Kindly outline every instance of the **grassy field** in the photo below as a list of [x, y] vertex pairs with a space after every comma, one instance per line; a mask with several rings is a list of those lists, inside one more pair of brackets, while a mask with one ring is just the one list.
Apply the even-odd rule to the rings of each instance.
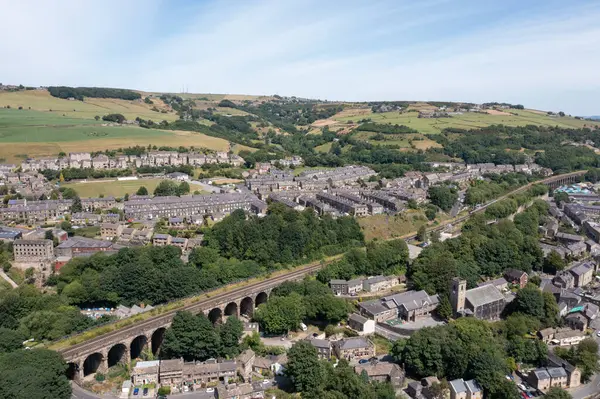
[[[398, 238], [410, 233], [417, 231], [421, 226], [428, 223], [427, 219], [421, 210], [407, 210], [407, 212], [393, 216], [385, 215], [376, 215], [367, 217], [359, 218], [357, 220], [362, 229], [367, 241], [375, 239], [385, 239]], [[439, 213], [436, 219], [437, 223], [442, 222], [448, 218], [445, 214]]]
[[[127, 193], [131, 195], [136, 193], [138, 189], [142, 186], [146, 187], [149, 193], [152, 193], [156, 187], [163, 179], [158, 178], [154, 179], [145, 179], [121, 181], [115, 180], [92, 180], [88, 182], [66, 183], [62, 184], [62, 187], [71, 188], [75, 190], [82, 198], [97, 197], [101, 195], [105, 196], [122, 197]], [[201, 187], [190, 183], [192, 193], [197, 190], [202, 192]]]
[[137, 145], [146, 146], [150, 144], [158, 146], [179, 146], [205, 148], [217, 151], [229, 151], [229, 142], [224, 139], [208, 136], [200, 133], [184, 131], [166, 131], [151, 129], [145, 129], [134, 126], [103, 126], [94, 120], [78, 120], [68, 117], [63, 117], [52, 113], [28, 110], [0, 109], [0, 158], [10, 162], [18, 161], [28, 156], [33, 157], [56, 156], [59, 152], [96, 151], [102, 151], [108, 149], [115, 149]]
[[329, 142], [316, 147], [315, 148], [316, 151], [319, 152], [323, 153], [327, 153], [330, 151], [332, 144], [333, 143]]
[[[45, 113], [72, 118], [94, 120], [95, 115], [102, 116], [111, 113], [121, 113], [128, 119], [132, 120], [139, 116], [144, 119], [151, 119], [157, 121], [165, 120], [172, 121], [178, 119], [178, 115], [173, 112], [163, 113], [150, 110], [154, 105], [145, 104], [142, 100], [136, 101], [131, 101], [116, 99], [87, 98], [83, 101], [73, 101], [52, 97], [46, 90], [29, 90], [31, 91], [8, 92], [0, 92], [0, 108], [9, 105], [16, 110], [20, 105], [26, 110], [30, 108], [33, 110], [42, 111]], [[160, 109], [160, 104], [156, 104]]]
[[232, 143], [231, 146], [231, 152], [232, 150], [235, 154], [239, 154], [240, 151], [244, 151], [244, 150], [248, 151], [253, 152], [257, 151], [257, 148], [250, 147], [245, 145]]
[[349, 109], [333, 116], [333, 119], [342, 122], [355, 121], [369, 117], [374, 122], [381, 123], [402, 124], [417, 130], [424, 134], [433, 134], [440, 133], [444, 128], [453, 127], [467, 129], [473, 129], [488, 126], [492, 124], [503, 124], [509, 126], [524, 126], [530, 124], [549, 126], [558, 126], [568, 128], [577, 128], [590, 126], [591, 122], [568, 117], [550, 117], [545, 114], [530, 110], [510, 110], [511, 115], [494, 115], [478, 113], [466, 113], [448, 118], [418, 118], [418, 112], [401, 113], [397, 112], [375, 113], [368, 113], [363, 109], [355, 109], [354, 113]]
[[432, 147], [441, 147], [440, 144], [426, 137], [422, 134], [384, 134], [384, 140], [379, 141], [371, 139], [377, 133], [366, 131], [358, 131], [353, 134], [353, 137], [359, 140], [371, 142], [369, 143], [385, 146], [389, 146], [393, 145], [398, 146], [404, 151], [410, 151], [414, 148], [416, 150], [420, 149], [425, 150]]

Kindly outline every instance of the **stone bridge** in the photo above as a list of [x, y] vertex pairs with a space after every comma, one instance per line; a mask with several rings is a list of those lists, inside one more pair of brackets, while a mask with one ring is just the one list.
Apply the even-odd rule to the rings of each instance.
[[541, 180], [546, 185], [552, 190], [564, 185], [580, 182], [583, 176], [588, 171], [584, 170], [555, 176]]
[[159, 351], [166, 330], [170, 325], [177, 311], [186, 310], [195, 314], [204, 313], [214, 323], [220, 323], [228, 316], [239, 316], [243, 315], [252, 316], [254, 309], [267, 301], [272, 289], [284, 282], [301, 280], [306, 275], [318, 271], [323, 265], [320, 263], [294, 270], [282, 275], [217, 294], [213, 297], [209, 296], [192, 304], [154, 316], [142, 321], [102, 335], [84, 342], [59, 350], [69, 365], [69, 374], [71, 378], [79, 382], [86, 376], [97, 372], [106, 373], [109, 368], [119, 363], [128, 364], [131, 360], [139, 357], [142, 352], [149, 351], [156, 355]]

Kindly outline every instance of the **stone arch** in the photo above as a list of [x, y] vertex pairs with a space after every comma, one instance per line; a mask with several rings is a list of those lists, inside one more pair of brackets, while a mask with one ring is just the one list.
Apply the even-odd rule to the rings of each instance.
[[87, 356], [83, 364], [84, 373], [82, 374], [85, 376], [95, 373], [100, 369], [103, 361], [104, 361], [104, 357], [102, 353], [97, 352]]
[[140, 335], [133, 339], [130, 345], [130, 355], [131, 359], [135, 359], [139, 357], [145, 348], [148, 343], [148, 338], [144, 335]]
[[127, 354], [127, 346], [122, 343], [118, 343], [111, 347], [108, 353], [107, 358], [107, 363], [109, 368], [119, 363], [126, 364], [128, 363]]
[[236, 318], [239, 314], [239, 308], [237, 303], [236, 302], [232, 302], [226, 305], [224, 312], [225, 316], [236, 316]]
[[70, 362], [66, 364], [68, 365], [66, 373], [68, 379], [71, 380], [75, 380], [78, 378], [79, 370], [79, 364], [74, 362]]
[[240, 304], [240, 314], [243, 315], [250, 317], [253, 315], [254, 305], [254, 301], [252, 297], [247, 297], [243, 298]]
[[213, 308], [208, 314], [208, 319], [214, 324], [219, 323], [221, 322], [223, 313], [221, 309], [219, 308]]
[[267, 302], [268, 298], [268, 293], [264, 292], [260, 292], [256, 297], [255, 302], [255, 308], [259, 308], [257, 307], [262, 304]]
[[154, 355], [158, 354], [163, 341], [166, 330], [166, 328], [165, 327], [161, 327], [154, 331], [152, 335], [151, 342], [151, 346], [152, 352]]

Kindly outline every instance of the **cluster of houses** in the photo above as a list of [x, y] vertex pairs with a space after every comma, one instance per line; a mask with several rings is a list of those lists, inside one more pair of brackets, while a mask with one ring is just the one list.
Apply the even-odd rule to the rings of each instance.
[[[527, 274], [521, 271], [509, 269], [504, 272], [504, 277], [494, 280], [483, 282], [477, 288], [467, 289], [466, 281], [455, 277], [450, 283], [450, 300], [455, 316], [469, 316], [485, 320], [498, 320], [507, 303], [513, 298], [511, 294], [507, 292], [511, 286], [524, 287], [527, 283]], [[424, 291], [417, 291], [413, 290], [387, 296], [373, 300], [360, 302], [358, 305], [360, 316], [381, 323], [398, 318], [404, 322], [412, 322], [430, 316], [437, 308], [440, 302], [440, 298], [437, 294], [431, 295]], [[369, 279], [365, 280], [359, 279], [347, 281], [341, 280], [331, 280], [330, 285], [334, 293], [354, 295], [363, 290], [371, 292], [388, 288], [398, 281], [396, 277], [392, 280], [380, 276], [371, 279], [377, 283], [373, 285], [367, 283]], [[376, 287], [373, 291], [370, 287]]]
[[430, 376], [417, 381], [410, 382], [405, 391], [410, 398], [417, 399], [436, 399], [440, 397], [454, 399], [483, 399], [483, 389], [475, 379], [469, 380], [458, 379], [450, 381], [447, 388], [442, 388], [441, 397], [439, 389], [443, 386], [438, 378], [434, 376]]
[[50, 184], [43, 175], [35, 172], [27, 172], [17, 173], [13, 172], [19, 167], [13, 164], [0, 164], [0, 187], [6, 187], [6, 189], [20, 194], [23, 196], [35, 197], [36, 198], [50, 191], [52, 188]]
[[245, 160], [237, 155], [224, 152], [217, 152], [213, 154], [178, 152], [176, 151], [152, 151], [139, 156], [133, 155], [120, 155], [115, 157], [111, 157], [101, 154], [94, 156], [90, 153], [86, 152], [70, 153], [64, 157], [52, 157], [36, 159], [28, 159], [21, 163], [20, 167], [22, 171], [61, 170], [69, 168], [80, 169], [126, 169], [131, 167], [156, 166], [179, 166], [184, 165], [201, 166], [207, 164], [214, 164], [218, 163], [229, 164], [235, 166], [239, 166], [243, 164]]
[[[269, 387], [264, 384], [264, 378], [283, 374], [287, 361], [287, 354], [264, 356], [259, 356], [251, 349], [247, 349], [233, 360], [210, 359], [203, 362], [193, 361], [188, 362], [181, 359], [146, 361], [137, 362], [131, 372], [131, 381], [134, 386], [153, 384], [170, 387], [172, 392], [199, 391], [215, 392], [218, 398], [263, 398], [264, 390]], [[312, 338], [308, 340], [318, 349], [323, 348], [319, 353], [321, 358], [329, 358], [334, 355], [348, 360], [369, 359], [375, 357], [375, 345], [364, 337], [347, 338], [331, 342], [329, 340]], [[355, 365], [356, 374], [366, 373], [371, 381], [390, 382], [397, 388], [403, 387], [404, 373], [398, 364], [373, 362]]]
[[246, 179], [245, 184], [247, 188], [260, 196], [266, 193], [294, 190], [302, 191], [318, 189], [316, 190], [323, 190], [332, 187], [343, 187], [349, 185], [358, 185], [360, 181], [366, 181], [372, 176], [377, 175], [375, 171], [365, 166], [352, 165], [331, 169], [314, 169], [301, 172], [297, 177], [285, 171], [275, 170], [271, 169], [268, 174], [256, 174]]
[[443, 172], [434, 172], [430, 173], [424, 172], [407, 172], [404, 177], [400, 179], [408, 183], [406, 185], [418, 188], [427, 188], [436, 184], [447, 182], [459, 184], [480, 178], [487, 174], [521, 173], [528, 174], [539, 174], [545, 176], [550, 176], [552, 171], [537, 164], [533, 163], [513, 165], [496, 165], [493, 163], [468, 164], [449, 162], [444, 163], [433, 163], [431, 166], [437, 169], [443, 169], [447, 171]]
[[258, 214], [264, 213], [267, 207], [266, 203], [257, 199], [256, 197], [248, 193], [221, 193], [223, 194], [200, 195], [187, 195], [179, 197], [170, 196], [152, 197], [135, 197], [123, 203], [125, 216], [129, 219], [146, 219], [150, 220], [160, 218], [169, 218], [173, 217], [198, 219], [200, 217], [211, 215], [217, 220], [230, 213], [235, 210], [240, 209]]
[[358, 278], [350, 280], [334, 279], [329, 282], [330, 287], [334, 294], [339, 295], [349, 295], [353, 296], [362, 291], [373, 293], [387, 290], [406, 281], [405, 276], [373, 276], [366, 278]]
[[[249, 193], [224, 193], [208, 195], [160, 196], [132, 196], [129, 201], [117, 201], [114, 197], [92, 198], [81, 198], [83, 213], [76, 213], [72, 216], [77, 223], [86, 224], [92, 224], [101, 220], [107, 222], [111, 220], [104, 220], [104, 216], [94, 215], [93, 211], [105, 211], [115, 209], [123, 211], [127, 219], [143, 219], [148, 220], [173, 217], [189, 218], [193, 223], [200, 224], [205, 216], [212, 216], [219, 219], [237, 209], [241, 209], [259, 214], [266, 212], [267, 204]], [[0, 208], [0, 220], [9, 221], [24, 221], [30, 223], [64, 220], [65, 215], [70, 214], [73, 200], [67, 199], [41, 201], [21, 199], [22, 200], [10, 200], [7, 207]]]

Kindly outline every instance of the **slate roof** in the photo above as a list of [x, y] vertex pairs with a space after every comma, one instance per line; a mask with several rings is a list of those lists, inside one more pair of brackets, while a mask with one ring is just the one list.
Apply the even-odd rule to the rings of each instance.
[[423, 290], [419, 291], [408, 291], [403, 293], [385, 297], [382, 299], [385, 305], [390, 308], [395, 307], [404, 307], [408, 311], [418, 309], [428, 304], [437, 304], [440, 300], [437, 294], [431, 296]]
[[363, 316], [356, 313], [354, 313], [349, 316], [349, 320], [355, 321], [358, 323], [363, 324], [367, 322], [369, 320], [365, 317], [363, 317]]
[[330, 341], [325, 339], [312, 339], [310, 341], [313, 346], [317, 348], [323, 348], [330, 349]]
[[467, 388], [463, 379], [455, 379], [457, 380], [450, 381], [449, 384], [450, 384], [452, 389], [455, 393], [459, 393], [466, 392]]
[[113, 247], [118, 248], [110, 241], [91, 239], [83, 237], [70, 237], [69, 239], [61, 243], [56, 247], [60, 249], [65, 248], [81, 247], [90, 248], [102, 248]]
[[505, 300], [505, 298], [499, 290], [495, 286], [491, 285], [486, 285], [466, 291], [466, 299], [470, 302], [472, 306], [476, 308], [484, 305], [490, 303], [495, 302], [501, 300]]
[[561, 367], [554, 367], [550, 368], [551, 367], [547, 368], [547, 371], [551, 378], [556, 378], [567, 377], [567, 374], [565, 370]]
[[376, 315], [390, 310], [389, 308], [385, 306], [378, 300], [373, 300], [371, 301], [370, 301], [359, 303], [359, 307], [362, 308], [371, 314]]
[[547, 369], [541, 368], [543, 369], [537, 369], [533, 371], [538, 380], [543, 380], [550, 379], [550, 376], [546, 370]]
[[593, 266], [592, 266], [588, 263], [583, 263], [568, 270], [572, 273], [578, 276], [580, 276], [590, 271], [591, 270], [593, 270]]
[[358, 338], [350, 338], [339, 341], [339, 346], [341, 350], [357, 349], [362, 348], [369, 347], [372, 345], [365, 338], [361, 337], [356, 337]]
[[481, 392], [483, 389], [479, 383], [474, 379], [470, 379], [472, 380], [465, 381], [465, 383], [470, 392], [474, 393], [479, 392]]

